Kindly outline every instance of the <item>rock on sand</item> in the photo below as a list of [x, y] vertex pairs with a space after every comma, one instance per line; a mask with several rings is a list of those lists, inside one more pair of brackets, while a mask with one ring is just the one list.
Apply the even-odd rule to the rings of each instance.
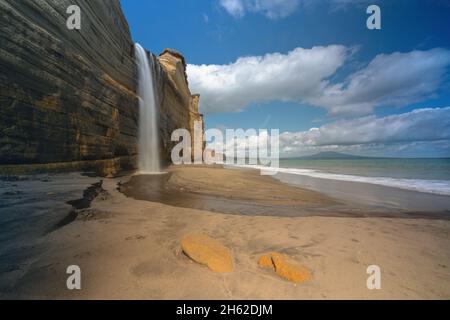
[[260, 257], [258, 261], [258, 265], [265, 268], [269, 268], [274, 270], [278, 275], [290, 281], [298, 283], [311, 279], [311, 275], [308, 269], [302, 266], [290, 261], [289, 257], [279, 253], [272, 252], [264, 255]]
[[190, 258], [198, 263], [208, 266], [212, 271], [222, 273], [231, 272], [233, 269], [233, 263], [230, 250], [224, 246], [218, 241], [204, 234], [190, 234], [183, 237], [181, 244], [183, 252]]

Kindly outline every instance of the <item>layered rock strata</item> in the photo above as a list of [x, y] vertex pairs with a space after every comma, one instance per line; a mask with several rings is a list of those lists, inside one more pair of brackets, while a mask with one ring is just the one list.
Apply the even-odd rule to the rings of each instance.
[[[10, 171], [12, 165], [27, 165], [22, 168], [38, 168], [42, 171], [63, 168], [88, 170], [91, 166], [105, 174], [114, 174], [123, 169], [136, 167], [138, 123], [139, 110], [136, 92], [137, 76], [133, 42], [128, 25], [118, 0], [87, 1], [83, 0], [0, 0], [0, 171]], [[157, 84], [160, 107], [161, 154], [165, 162], [170, 162], [171, 132], [177, 128], [191, 129], [193, 119], [202, 119], [198, 112], [198, 98], [192, 96], [187, 85], [184, 57], [173, 51], [165, 51], [160, 57], [161, 64], [156, 66], [160, 71]], [[67, 9], [72, 4], [81, 8], [81, 30], [69, 30], [66, 25]]]

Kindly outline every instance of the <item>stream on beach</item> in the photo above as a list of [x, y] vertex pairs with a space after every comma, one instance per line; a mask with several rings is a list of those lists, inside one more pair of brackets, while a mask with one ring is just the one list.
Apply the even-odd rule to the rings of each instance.
[[[317, 216], [340, 217], [373, 217], [447, 219], [450, 215], [448, 211], [449, 197], [363, 184], [348, 183], [340, 181], [325, 181], [308, 177], [281, 175], [274, 177], [287, 184], [305, 187], [311, 190], [319, 190], [318, 199], [333, 199], [333, 201], [320, 201], [301, 204], [287, 201], [277, 204], [269, 201], [259, 200], [253, 201], [241, 194], [222, 196], [207, 194], [200, 190], [196, 192], [169, 184], [172, 172], [156, 175], [139, 175], [125, 176], [119, 179], [118, 190], [128, 197], [135, 199], [161, 203], [176, 207], [204, 210], [225, 214], [242, 215], [296, 217]], [[93, 199], [100, 193], [103, 178], [89, 176], [77, 173], [0, 178], [0, 292], [6, 292], [14, 286], [15, 281], [23, 276], [36, 259], [51, 247], [46, 235], [65, 226], [77, 218], [78, 211], [88, 207]]]

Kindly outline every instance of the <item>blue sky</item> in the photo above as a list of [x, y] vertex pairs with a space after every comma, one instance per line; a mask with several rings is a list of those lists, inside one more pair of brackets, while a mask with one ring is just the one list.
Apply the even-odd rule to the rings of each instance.
[[[168, 47], [182, 52], [189, 64], [188, 73], [191, 89], [202, 96], [201, 111], [205, 113], [206, 128], [277, 128], [284, 134], [281, 145], [286, 156], [294, 156], [330, 150], [366, 155], [420, 157], [450, 157], [450, 109], [445, 109], [450, 103], [450, 0], [402, 0], [376, 1], [354, 0], [203, 0], [190, 1], [180, 0], [157, 1], [143, 0], [121, 0], [134, 40], [156, 54]], [[381, 8], [382, 30], [368, 30], [366, 26], [366, 9], [369, 4], [377, 4]], [[439, 132], [430, 128], [439, 128]]]

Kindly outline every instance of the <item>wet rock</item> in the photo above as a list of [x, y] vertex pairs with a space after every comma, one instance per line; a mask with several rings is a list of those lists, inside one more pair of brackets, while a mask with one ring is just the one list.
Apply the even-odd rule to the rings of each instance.
[[14, 196], [22, 194], [23, 192], [19, 190], [9, 190], [11, 191], [7, 191], [3, 193], [3, 195], [8, 196]]

